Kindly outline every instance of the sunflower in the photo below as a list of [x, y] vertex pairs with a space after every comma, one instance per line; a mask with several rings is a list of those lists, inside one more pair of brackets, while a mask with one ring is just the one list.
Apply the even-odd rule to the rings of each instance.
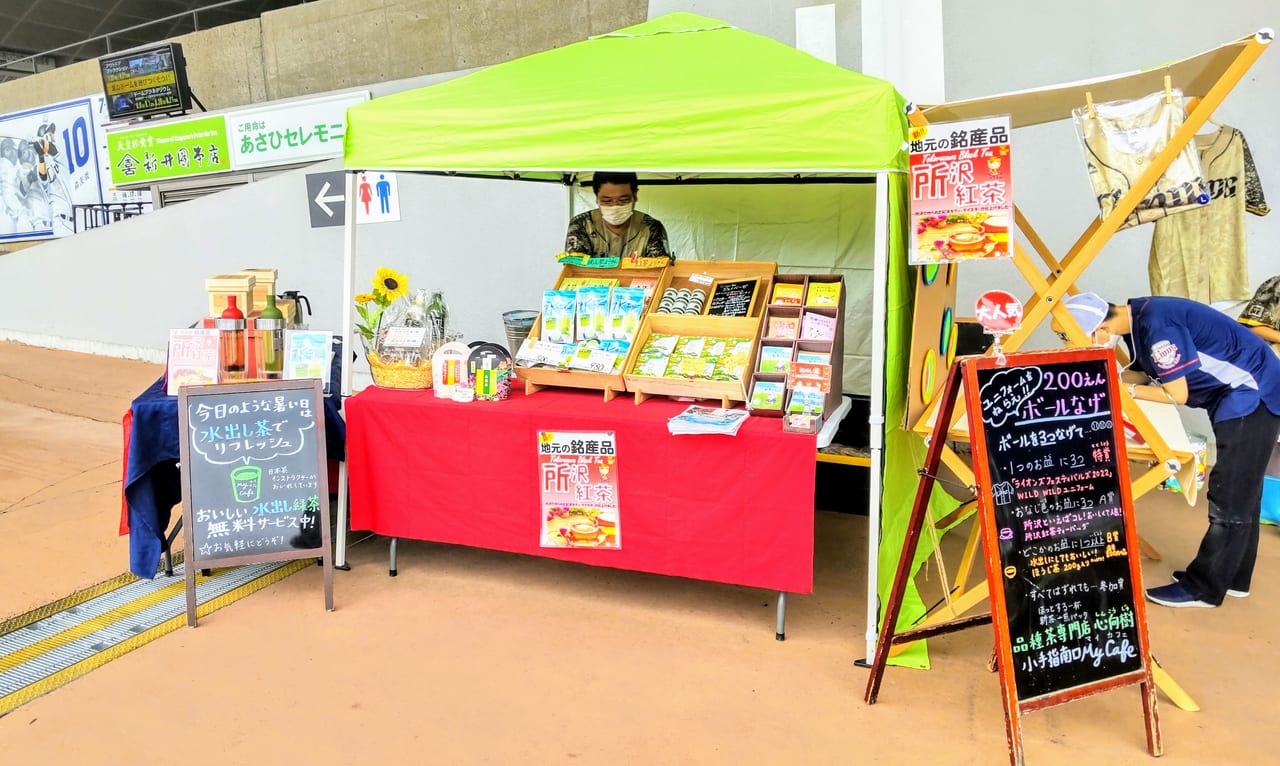
[[376, 277], [371, 281], [376, 291], [380, 291], [385, 294], [385, 300], [389, 303], [407, 295], [408, 291], [408, 278], [389, 268], [381, 267], [377, 270]]
[[356, 304], [361, 305], [375, 301], [375, 295], [372, 293], [362, 293], [354, 296], [354, 300]]

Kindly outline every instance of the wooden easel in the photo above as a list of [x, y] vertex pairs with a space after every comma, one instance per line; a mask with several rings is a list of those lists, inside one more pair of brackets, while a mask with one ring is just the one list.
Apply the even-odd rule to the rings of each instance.
[[[1106, 469], [1110, 485], [1119, 488], [1119, 506], [1123, 512], [1116, 535], [1116, 546], [1125, 546], [1125, 541], [1136, 539], [1131, 497], [1128, 491], [1127, 461], [1123, 450], [1123, 430], [1118, 422], [1112, 424], [1114, 403], [1119, 401], [1119, 388], [1114, 375], [1111, 354], [1100, 349], [1088, 351], [1066, 351], [1023, 354], [1017, 362], [1006, 368], [1003, 362], [990, 358], [972, 357], [959, 359], [949, 369], [939, 402], [939, 416], [929, 447], [908, 526], [902, 552], [887, 605], [864, 699], [870, 705], [877, 701], [880, 684], [892, 646], [988, 623], [994, 623], [996, 644], [993, 663], [999, 672], [1006, 715], [1006, 726], [1011, 762], [1015, 766], [1023, 764], [1020, 718], [1022, 713], [1040, 709], [1096, 693], [1130, 685], [1140, 685], [1147, 739], [1148, 752], [1155, 757], [1163, 753], [1155, 692], [1156, 682], [1153, 676], [1155, 664], [1149, 653], [1144, 608], [1141, 595], [1135, 592], [1135, 586], [1141, 582], [1137, 554], [1125, 549], [1125, 566], [1121, 574], [1129, 576], [1128, 592], [1122, 597], [1137, 617], [1130, 631], [1137, 645], [1134, 655], [1127, 662], [1118, 662], [1093, 676], [1078, 678], [1073, 675], [1050, 679], [1036, 678], [1037, 671], [1053, 677], [1058, 671], [1031, 670], [1035, 667], [1028, 654], [1023, 654], [1022, 665], [1015, 666], [1012, 632], [1018, 620], [1013, 619], [1014, 614], [1025, 614], [1028, 610], [1023, 592], [1042, 594], [1052, 592], [1053, 588], [1039, 588], [1032, 578], [1047, 578], [1048, 583], [1056, 585], [1063, 583], [1059, 578], [1057, 565], [1053, 565], [1052, 574], [1035, 574], [1037, 565], [1048, 571], [1049, 566], [1020, 550], [1015, 534], [1009, 526], [1014, 518], [1011, 509], [1016, 509], [1017, 518], [1022, 518], [1021, 510], [1026, 502], [1035, 503], [1036, 501], [1013, 500], [1014, 493], [1011, 488], [1006, 497], [996, 499], [991, 469], [995, 461], [987, 462], [988, 448], [984, 423], [995, 422], [986, 388], [980, 391], [976, 383], [980, 369], [988, 371], [988, 385], [995, 387], [1000, 375], [1012, 372], [1016, 375], [1027, 373], [1027, 380], [1041, 381], [1042, 364], [1050, 371], [1072, 365], [1087, 365], [1093, 376], [1092, 389], [1104, 390], [1107, 394], [1099, 394], [1094, 413], [1082, 416], [1093, 419], [1088, 424], [1083, 420], [1076, 421], [1082, 432], [1101, 423], [1106, 426], [1105, 430], [1092, 432], [1100, 437], [1105, 434], [1115, 448], [1114, 457], [1096, 458], [1095, 468], [1104, 468], [1107, 461], [1114, 466], [1114, 473]], [[981, 481], [979, 497], [981, 528], [986, 561], [988, 589], [993, 611], [956, 619], [898, 633], [896, 628], [903, 597], [922, 529], [925, 524], [929, 501], [935, 479], [935, 473], [941, 462], [947, 428], [960, 391], [962, 377], [966, 383], [966, 411], [978, 416], [970, 422], [971, 440], [975, 447], [975, 468]], [[1096, 565], [1104, 567], [1114, 554], [1109, 545], [1105, 556], [1082, 564], [1079, 568], [1083, 573]], [[1068, 588], [1083, 588], [1089, 579], [1083, 576], [1078, 583], [1073, 580], [1074, 575], [1064, 575]], [[1029, 395], [1007, 409], [1011, 412], [1016, 409], [1022, 418], [1023, 401], [1033, 402]], [[1062, 421], [1067, 418], [1049, 417], [1027, 423], [1055, 425], [1051, 421]], [[1098, 532], [1091, 527], [1075, 534], [1092, 539]], [[1095, 489], [1091, 486], [1075, 499], [1088, 500]], [[1071, 598], [1090, 599], [1078, 590], [1070, 590]], [[1104, 595], [1098, 603], [1102, 605], [1115, 604]], [[1024, 635], [1019, 634], [1019, 644], [1025, 652]], [[1104, 523], [1115, 529], [1117, 522], [1113, 519]], [[1091, 439], [1075, 437], [1075, 441], [1088, 443]], [[1010, 449], [1009, 455], [1019, 454], [1016, 446]], [[1059, 464], [1055, 456], [1051, 477]], [[1066, 453], [1072, 457], [1078, 456], [1078, 449]], [[1010, 607], [1007, 598], [1013, 598], [1013, 602], [1019, 606]], [[1070, 395], [1060, 393], [1055, 396], [1060, 400]], [[997, 514], [997, 507], [1004, 507], [1003, 516]], [[1107, 574], [1115, 574], [1114, 563]], [[1068, 516], [1074, 516], [1077, 511], [1069, 511]], [[1065, 478], [1076, 482], [1074, 476]], [[1106, 588], [1096, 587], [1095, 592]], [[1079, 666], [1087, 668], [1087, 662]], [[1026, 487], [1035, 483], [1028, 481]], [[1022, 698], [1024, 690], [1027, 698]]]

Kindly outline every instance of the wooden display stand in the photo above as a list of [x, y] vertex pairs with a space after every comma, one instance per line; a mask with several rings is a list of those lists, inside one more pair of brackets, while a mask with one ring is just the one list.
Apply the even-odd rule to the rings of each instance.
[[[618, 372], [604, 373], [584, 370], [538, 367], [515, 367], [516, 376], [523, 381], [526, 395], [530, 395], [548, 387], [567, 387], [602, 391], [606, 402], [627, 389], [622, 372], [630, 369], [639, 347], [638, 341], [643, 331], [643, 322]], [[645, 305], [646, 315], [657, 305], [657, 298], [670, 282], [669, 267], [647, 268], [621, 268], [603, 269], [564, 265], [553, 289], [559, 289], [567, 278], [590, 278], [617, 279], [620, 286], [629, 286], [634, 279], [656, 280], [655, 291]], [[541, 336], [542, 316], [540, 312], [528, 337], [536, 341]]]
[[[830, 387], [824, 396], [823, 419], [839, 406], [842, 394], [844, 339], [844, 314], [843, 305], [846, 294], [843, 276], [838, 274], [782, 274], [774, 277], [774, 286], [795, 285], [801, 296], [799, 305], [774, 302], [775, 293], [771, 292], [761, 325], [761, 339], [753, 359], [751, 380], [748, 389], [748, 396], [759, 381], [786, 383], [788, 377], [787, 373], [761, 372], [763, 348], [787, 348], [790, 364], [795, 365], [798, 352], [808, 351], [828, 354], [831, 368]], [[800, 336], [806, 314], [810, 313], [830, 318], [835, 323], [831, 340], [806, 339]], [[818, 303], [810, 305], [810, 285], [835, 285], [838, 295], [834, 303]], [[770, 322], [774, 318], [794, 319], [796, 323], [796, 337], [776, 337], [770, 335]], [[790, 389], [781, 409], [750, 408], [753, 415], [782, 418], [785, 414], [791, 395]]]
[[[687, 336], [701, 336], [753, 341], [750, 357], [754, 357], [761, 317], [723, 317], [698, 315], [650, 314], [645, 316], [633, 346], [633, 351], [638, 351], [653, 333]], [[687, 397], [699, 399], [719, 399], [722, 407], [729, 408], [733, 401], [746, 401], [746, 390], [743, 380], [694, 380], [678, 377], [645, 376], [629, 372], [625, 374], [626, 389], [634, 393], [636, 405], [655, 395]], [[633, 354], [628, 363], [630, 369], [634, 366], [636, 358]]]
[[[645, 315], [625, 366], [625, 389], [634, 393], [636, 405], [655, 395], [690, 397], [700, 399], [719, 399], [723, 407], [729, 407], [733, 401], [746, 401], [746, 380], [720, 381], [638, 375], [633, 372], [638, 353], [652, 333], [723, 338], [753, 341], [749, 359], [754, 359], [763, 310], [776, 270], [776, 263], [765, 261], [678, 261], [668, 270], [668, 280], [661, 288], [702, 288], [709, 294], [701, 315], [666, 314], [650, 312]], [[757, 280], [748, 316], [720, 316], [708, 314], [717, 283]]]

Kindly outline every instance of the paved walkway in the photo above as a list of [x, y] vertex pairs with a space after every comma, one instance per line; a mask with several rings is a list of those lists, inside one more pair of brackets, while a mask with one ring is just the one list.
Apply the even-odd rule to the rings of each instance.
[[[863, 655], [865, 518], [818, 512], [815, 594], [788, 599], [788, 641], [773, 640], [774, 594], [753, 589], [600, 569], [467, 548], [409, 542], [400, 547], [400, 577], [386, 577], [386, 540], [375, 538], [350, 550], [353, 571], [336, 573], [336, 612], [325, 613], [319, 568], [310, 568], [207, 617], [197, 629], [178, 630], [0, 718], [0, 752], [4, 763], [136, 764], [169, 758], [195, 764], [280, 763], [341, 764], [827, 764], [872, 763], [997, 764], [1007, 762], [998, 680], [984, 669], [992, 641], [989, 629], [979, 628], [932, 641], [932, 671], [889, 669], [876, 706], [860, 701], [868, 673], [852, 663]], [[127, 541], [116, 536], [121, 472], [119, 418], [131, 398], [161, 372], [157, 366], [0, 343], [0, 620], [127, 570]], [[1275, 660], [1280, 534], [1266, 527], [1252, 596], [1215, 610], [1150, 610], [1154, 653], [1205, 709], [1190, 715], [1159, 699], [1167, 753], [1160, 764], [1276, 764], [1271, 696], [1280, 678]], [[1026, 759], [1033, 764], [1147, 764], [1138, 692], [1130, 688], [1025, 716]], [[1143, 564], [1147, 578], [1162, 582], [1194, 552], [1205, 514], [1165, 492], [1139, 501], [1139, 527], [1166, 559]]]

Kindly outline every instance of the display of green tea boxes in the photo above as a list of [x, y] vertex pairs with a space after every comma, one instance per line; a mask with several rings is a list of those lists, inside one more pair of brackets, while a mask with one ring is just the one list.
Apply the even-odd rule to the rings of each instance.
[[695, 380], [740, 381], [750, 361], [752, 339], [697, 336], [681, 336], [651, 332], [638, 354], [631, 373], [635, 375]]

